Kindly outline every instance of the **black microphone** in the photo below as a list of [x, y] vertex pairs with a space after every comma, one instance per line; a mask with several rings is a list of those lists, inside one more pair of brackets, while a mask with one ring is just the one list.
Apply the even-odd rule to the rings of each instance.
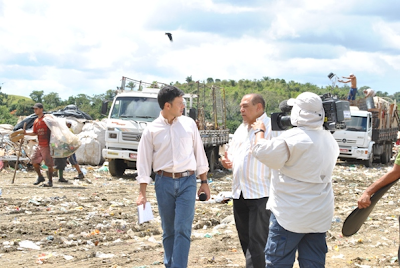
[[290, 113], [292, 109], [292, 106], [288, 105], [287, 102], [289, 100], [285, 100], [281, 102], [280, 101], [279, 108], [283, 113]]
[[199, 195], [199, 200], [201, 201], [205, 201], [207, 199], [207, 195], [203, 192]]

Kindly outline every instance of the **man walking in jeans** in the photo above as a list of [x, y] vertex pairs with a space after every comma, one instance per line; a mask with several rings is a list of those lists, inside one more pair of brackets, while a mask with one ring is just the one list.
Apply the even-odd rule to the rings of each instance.
[[145, 205], [147, 200], [146, 195], [146, 187], [152, 180], [150, 176], [153, 168], [156, 174], [155, 181], [155, 190], [163, 232], [164, 260], [165, 267], [187, 267], [190, 244], [190, 239], [193, 220], [196, 195], [196, 173], [201, 182], [197, 195], [203, 192], [207, 195], [207, 201], [210, 197], [210, 192], [207, 182], [208, 163], [198, 129], [194, 120], [182, 115], [184, 108], [183, 91], [173, 86], [165, 86], [158, 92], [158, 102], [161, 109], [160, 116], [147, 126], [139, 142], [137, 164], [138, 173], [137, 180], [140, 184], [140, 190], [136, 205]]

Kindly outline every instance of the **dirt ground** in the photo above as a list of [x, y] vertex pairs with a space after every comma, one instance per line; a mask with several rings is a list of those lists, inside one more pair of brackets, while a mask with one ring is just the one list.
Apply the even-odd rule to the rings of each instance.
[[[155, 219], [141, 225], [137, 225], [137, 211], [135, 203], [138, 192], [138, 185], [133, 171], [120, 178], [113, 178], [100, 167], [82, 166], [87, 172], [85, 181], [76, 181], [72, 179], [76, 172], [70, 171], [65, 173], [65, 177], [71, 181], [67, 184], [58, 183], [55, 177], [54, 188], [41, 188], [31, 184], [37, 179], [33, 171], [16, 172], [15, 184], [10, 184], [14, 173], [13, 169], [7, 167], [0, 172], [0, 186], [2, 193], [0, 200], [0, 259], [1, 267], [150, 267], [163, 267], [163, 249], [161, 243], [161, 230], [153, 184], [148, 187], [148, 199], [152, 205]], [[387, 171], [393, 165], [393, 161], [387, 165], [375, 164], [371, 169], [360, 165], [339, 162], [334, 171], [335, 214], [332, 220], [332, 227], [327, 234], [328, 252], [326, 260], [326, 267], [386, 267], [398, 266], [397, 255], [399, 240], [399, 188], [396, 184], [378, 203], [368, 219], [358, 233], [351, 237], [343, 237], [341, 233], [342, 224], [346, 217], [355, 207], [359, 195], [369, 184]], [[223, 197], [231, 190], [232, 176], [230, 172], [218, 170], [209, 174], [210, 185], [214, 201], [196, 202], [196, 209], [189, 260], [189, 267], [245, 267], [244, 259], [239, 242], [233, 220], [231, 203]]]

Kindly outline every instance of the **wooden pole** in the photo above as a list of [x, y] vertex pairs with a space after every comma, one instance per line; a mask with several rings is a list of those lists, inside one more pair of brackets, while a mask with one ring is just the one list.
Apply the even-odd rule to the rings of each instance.
[[[19, 140], [21, 141], [20, 142], [19, 149], [17, 155], [16, 165], [15, 165], [13, 178], [11, 183], [14, 184], [14, 181], [16, 176], [16, 172], [18, 168], [19, 160], [19, 156], [21, 152], [22, 144], [24, 140], [24, 138], [23, 138]], [[26, 123], [25, 121], [23, 128], [23, 129], [25, 133]]]

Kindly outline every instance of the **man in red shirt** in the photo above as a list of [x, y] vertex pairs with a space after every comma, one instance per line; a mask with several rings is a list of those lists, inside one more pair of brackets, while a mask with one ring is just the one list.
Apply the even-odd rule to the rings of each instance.
[[25, 135], [32, 136], [37, 136], [38, 140], [38, 145], [34, 148], [31, 160], [35, 170], [38, 175], [37, 181], [33, 185], [37, 185], [45, 181], [43, 176], [40, 171], [40, 164], [43, 160], [48, 168], [48, 178], [49, 180], [47, 184], [43, 184], [40, 186], [47, 187], [52, 187], [53, 185], [52, 179], [53, 169], [54, 164], [50, 152], [49, 141], [50, 143], [50, 130], [44, 121], [43, 105], [41, 103], [37, 103], [32, 107], [35, 113], [38, 117], [34, 122], [32, 132], [26, 132], [25, 130]]

